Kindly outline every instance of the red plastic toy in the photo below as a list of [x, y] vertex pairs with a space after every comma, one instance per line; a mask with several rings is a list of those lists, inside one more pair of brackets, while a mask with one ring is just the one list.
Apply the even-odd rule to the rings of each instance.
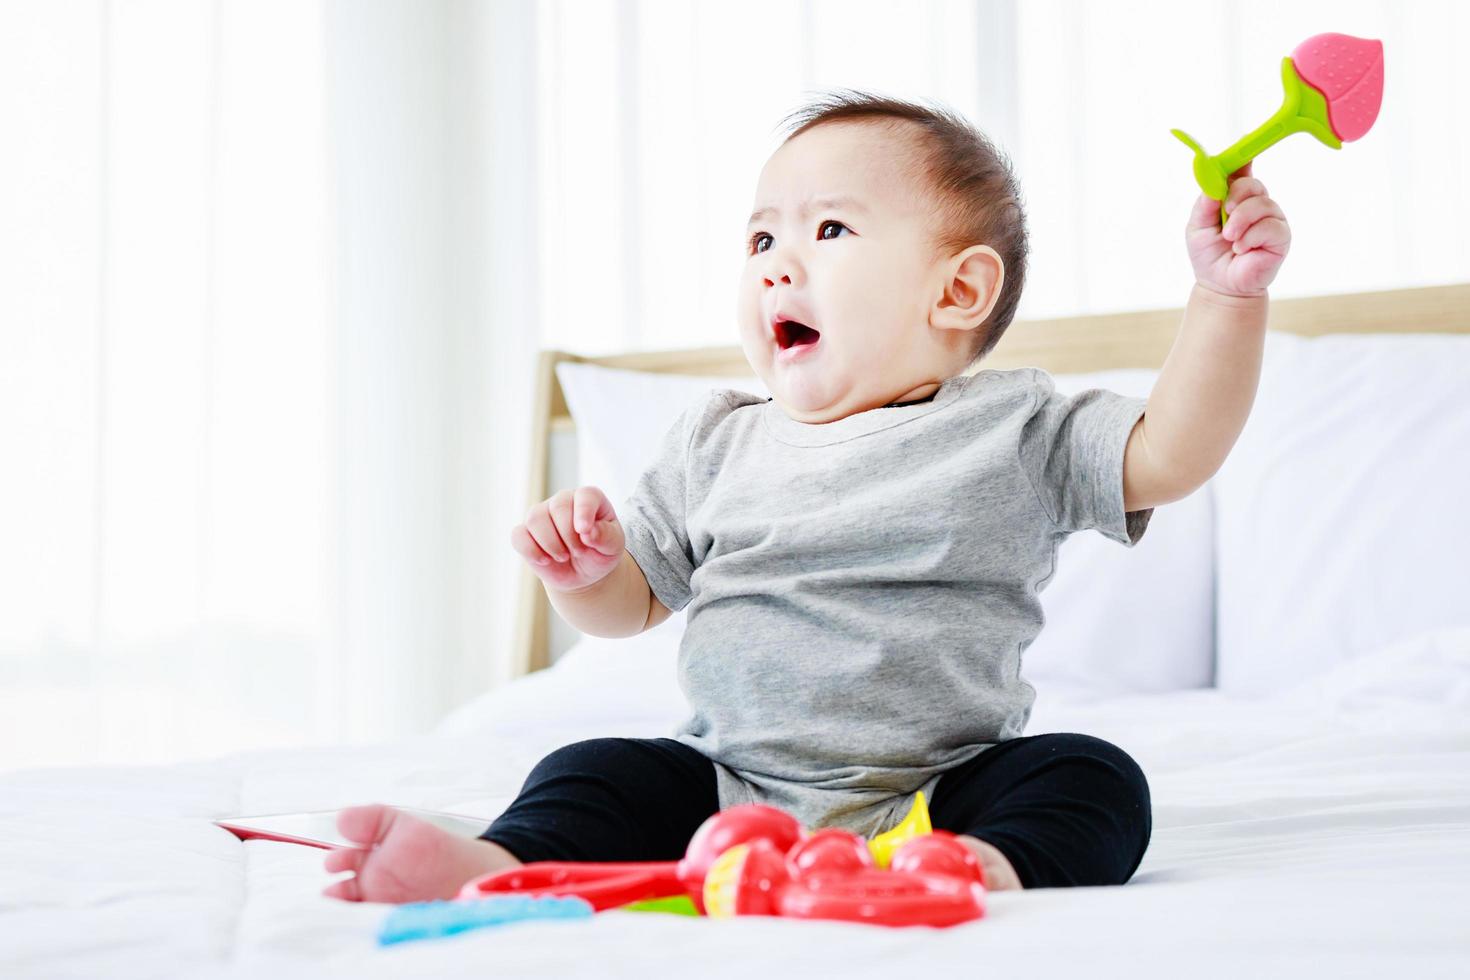
[[[868, 848], [854, 834], [848, 847], [831, 843], [803, 853], [801, 843], [784, 856], [767, 840], [756, 840], [730, 848], [713, 864], [705, 881], [705, 903], [710, 916], [761, 915], [852, 921], [891, 926], [950, 926], [982, 917], [984, 910], [983, 872], [974, 854], [952, 834], [941, 830], [903, 844], [895, 853], [889, 871], [854, 859]], [[825, 831], [833, 842], [846, 831]]]
[[462, 888], [459, 899], [475, 899], [502, 893], [542, 896], [578, 896], [600, 911], [646, 900], [688, 895], [701, 914], [713, 916], [764, 915], [863, 922], [891, 926], [923, 925], [945, 927], [983, 917], [985, 884], [982, 867], [973, 852], [948, 831], [934, 830], [907, 840], [894, 851], [887, 870], [877, 867], [868, 841], [842, 829], [828, 828], [806, 833], [792, 816], [770, 806], [754, 804], [732, 807], [708, 818], [693, 837], [683, 859], [676, 862], [537, 862], [473, 879]]

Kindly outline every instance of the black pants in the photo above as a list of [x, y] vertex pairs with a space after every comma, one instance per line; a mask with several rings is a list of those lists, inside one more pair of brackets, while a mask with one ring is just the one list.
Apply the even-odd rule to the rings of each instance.
[[[1151, 802], [1146, 778], [1133, 758], [1109, 742], [1081, 733], [1049, 733], [1003, 741], [940, 777], [928, 807], [934, 827], [973, 836], [994, 846], [1010, 861], [1024, 888], [1121, 884], [1127, 882], [1140, 863], [1151, 836]], [[644, 861], [680, 859], [699, 824], [719, 809], [714, 765], [698, 751], [672, 739], [598, 738], [563, 746], [538, 762], [517, 797], [481, 836], [506, 848], [521, 861]]]

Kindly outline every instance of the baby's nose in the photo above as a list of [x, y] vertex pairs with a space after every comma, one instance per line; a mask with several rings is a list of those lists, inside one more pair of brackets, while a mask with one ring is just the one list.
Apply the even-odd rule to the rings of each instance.
[[769, 287], [775, 285], [777, 281], [791, 286], [791, 279], [789, 275], [783, 273], [778, 277], [774, 278], [768, 275], [763, 277], [765, 285]]

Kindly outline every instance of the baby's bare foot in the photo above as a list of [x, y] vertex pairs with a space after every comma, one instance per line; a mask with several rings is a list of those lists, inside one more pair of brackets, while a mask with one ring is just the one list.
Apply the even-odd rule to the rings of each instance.
[[333, 848], [324, 859], [324, 867], [328, 872], [354, 871], [356, 875], [331, 884], [321, 894], [349, 901], [400, 903], [454, 898], [464, 883], [486, 873], [522, 864], [508, 851], [493, 842], [460, 837], [383, 804], [344, 808], [337, 816], [338, 831], [361, 846]]
[[984, 872], [987, 891], [1012, 890], [1024, 890], [1019, 877], [1010, 862], [999, 850], [989, 843], [969, 835], [962, 835], [958, 837], [980, 858]]

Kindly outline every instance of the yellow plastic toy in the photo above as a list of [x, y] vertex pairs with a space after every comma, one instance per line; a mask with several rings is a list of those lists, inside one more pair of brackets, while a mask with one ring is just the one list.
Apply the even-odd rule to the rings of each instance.
[[886, 869], [894, 852], [903, 844], [916, 837], [932, 833], [932, 824], [923, 792], [919, 791], [915, 796], [915, 800], [906, 816], [897, 826], [871, 839], [868, 845], [878, 867]]

